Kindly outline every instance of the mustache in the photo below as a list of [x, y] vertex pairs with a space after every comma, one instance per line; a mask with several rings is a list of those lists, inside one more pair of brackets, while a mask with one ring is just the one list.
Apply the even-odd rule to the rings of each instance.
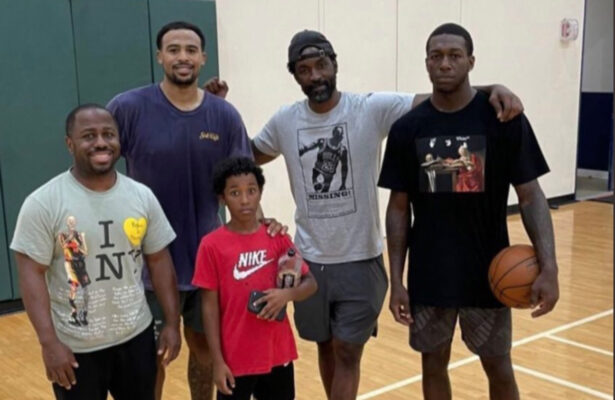
[[307, 86], [308, 91], [312, 92], [313, 91], [314, 91], [317, 87], [324, 86], [328, 89], [332, 88], [331, 87], [331, 83], [325, 80], [317, 82], [316, 82]]

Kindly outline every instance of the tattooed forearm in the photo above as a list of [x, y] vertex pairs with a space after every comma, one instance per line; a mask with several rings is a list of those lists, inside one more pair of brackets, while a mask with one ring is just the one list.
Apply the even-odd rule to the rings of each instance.
[[547, 201], [537, 181], [535, 180], [515, 187], [519, 198], [519, 206], [522, 219], [525, 228], [533, 244], [537, 254], [538, 261], [542, 269], [552, 269], [556, 273], [557, 267], [555, 256], [555, 250], [553, 228], [552, 221]]
[[387, 247], [389, 256], [390, 272], [390, 279], [392, 284], [397, 283], [402, 283], [402, 279], [407, 249], [407, 232], [410, 221], [410, 212], [407, 193], [392, 191], [387, 208], [386, 220]]

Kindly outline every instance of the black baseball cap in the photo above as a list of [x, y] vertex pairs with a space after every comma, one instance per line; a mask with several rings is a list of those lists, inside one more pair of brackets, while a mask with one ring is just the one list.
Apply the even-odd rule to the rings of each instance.
[[307, 47], [314, 47], [320, 50], [323, 55], [336, 57], [336, 55], [331, 44], [325, 36], [320, 32], [309, 30], [303, 30], [303, 31], [296, 33], [291, 40], [288, 50], [288, 62], [287, 66], [290, 72], [294, 74], [294, 66], [296, 62], [312, 56], [302, 57], [301, 52]]

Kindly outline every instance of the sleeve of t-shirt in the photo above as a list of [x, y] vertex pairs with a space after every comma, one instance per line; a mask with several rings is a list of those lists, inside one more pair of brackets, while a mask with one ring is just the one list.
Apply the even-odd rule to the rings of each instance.
[[253, 142], [258, 150], [265, 154], [276, 158], [281, 152], [281, 148], [279, 138], [280, 133], [278, 129], [278, 120], [282, 112], [278, 111], [265, 125], [256, 137], [254, 137]]
[[194, 276], [193, 275], [192, 285], [202, 288], [212, 290], [217, 290], [219, 286], [218, 276], [214, 259], [212, 246], [208, 242], [206, 235], [201, 241], [197, 253]]
[[125, 156], [129, 151], [131, 146], [132, 140], [131, 141], [132, 135], [131, 123], [126, 108], [122, 106], [121, 97], [121, 93], [112, 99], [107, 105], [106, 107], [112, 114], [118, 126], [118, 131], [120, 139], [121, 151], [122, 156]]
[[373, 116], [379, 124], [380, 127], [379, 132], [383, 139], [389, 133], [392, 125], [397, 120], [411, 109], [415, 94], [408, 93], [384, 92], [376, 92], [368, 95], [367, 101], [369, 102], [369, 110], [373, 112]]
[[411, 174], [411, 161], [413, 157], [412, 150], [413, 146], [408, 143], [409, 137], [409, 132], [407, 132], [405, 124], [401, 120], [394, 123], [392, 127], [388, 138], [384, 157], [378, 184], [380, 187], [402, 192], [409, 192], [410, 185], [412, 177]]
[[248, 136], [246, 128], [238, 111], [234, 107], [230, 106], [231, 107], [229, 124], [230, 128], [230, 137], [228, 153], [229, 157], [237, 156], [253, 158], [251, 149], [250, 140]]
[[514, 185], [520, 185], [531, 181], [549, 172], [549, 168], [542, 152], [530, 123], [528, 119], [523, 114], [509, 123], [509, 131], [505, 134], [516, 142], [511, 146], [513, 150], [511, 154], [510, 172], [511, 182]]
[[[279, 253], [278, 258], [287, 252], [290, 247], [295, 248], [296, 254], [300, 255], [299, 251], [293, 243], [289, 235], [285, 234], [287, 235], [282, 235], [280, 240], [281, 244], [281, 248]], [[305, 276], [309, 271], [309, 267], [302, 257], [301, 276]]]
[[153, 254], [163, 249], [171, 243], [175, 239], [176, 235], [158, 201], [150, 189], [144, 187], [148, 211], [147, 231], [142, 244], [143, 252], [146, 254]]
[[53, 258], [53, 253], [56, 241], [52, 225], [52, 220], [48, 214], [48, 210], [44, 207], [42, 203], [30, 196], [24, 202], [18, 215], [16, 226], [10, 248], [15, 251], [26, 255], [38, 263], [47, 266], [49, 266]]

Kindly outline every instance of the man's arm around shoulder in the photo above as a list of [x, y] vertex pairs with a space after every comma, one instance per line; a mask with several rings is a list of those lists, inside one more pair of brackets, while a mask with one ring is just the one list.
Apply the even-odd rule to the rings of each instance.
[[267, 163], [275, 159], [276, 157], [268, 155], [259, 150], [255, 143], [253, 138], [251, 141], [251, 147], [254, 159], [257, 165], [262, 165]]
[[[474, 87], [478, 90], [483, 91], [489, 94], [489, 100], [495, 111], [498, 119], [502, 122], [506, 122], [511, 120], [523, 112], [523, 105], [519, 97], [517, 96], [505, 86], [497, 84], [492, 85]], [[416, 94], [411, 107], [414, 108], [426, 100], [430, 98], [431, 94]]]

